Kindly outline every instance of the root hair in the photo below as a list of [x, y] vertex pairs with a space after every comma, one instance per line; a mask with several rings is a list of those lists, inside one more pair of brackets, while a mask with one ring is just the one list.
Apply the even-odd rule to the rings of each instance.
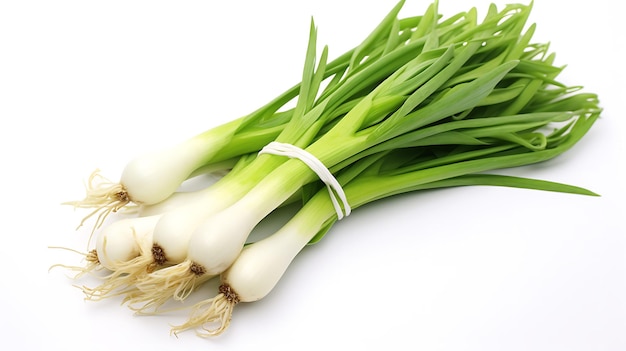
[[[84, 286], [80, 287], [85, 295], [86, 300], [96, 301], [128, 293], [136, 289], [132, 286], [142, 277], [148, 274], [148, 270], [154, 261], [150, 252], [142, 248], [142, 245], [138, 244], [139, 252], [137, 256], [127, 261], [119, 261], [109, 263], [110, 274], [104, 277], [104, 282], [98, 286], [94, 288]], [[102, 254], [105, 259], [107, 258], [106, 249], [106, 237], [105, 240]], [[109, 260], [104, 261], [109, 262]]]
[[97, 251], [94, 249], [87, 252], [81, 252], [70, 248], [62, 247], [51, 246], [48, 248], [55, 249], [60, 249], [70, 251], [78, 254], [84, 256], [85, 266], [77, 266], [61, 264], [55, 264], [49, 267], [49, 271], [53, 269], [58, 267], [68, 269], [77, 273], [71, 278], [75, 279], [79, 279], [86, 274], [94, 272], [103, 269], [103, 268], [99, 261]]
[[83, 226], [88, 219], [95, 217], [96, 221], [94, 225], [94, 230], [101, 227], [108, 215], [119, 211], [132, 201], [125, 187], [121, 184], [113, 182], [102, 176], [97, 168], [90, 176], [85, 186], [86, 194], [84, 200], [65, 202], [64, 205], [70, 205], [76, 208], [94, 209], [90, 213], [83, 218], [77, 229]]
[[136, 282], [137, 292], [126, 296], [124, 302], [129, 304], [130, 308], [139, 314], [154, 314], [158, 313], [161, 306], [170, 299], [183, 301], [199, 286], [213, 277], [205, 274], [201, 275], [194, 274], [193, 268], [198, 265], [190, 261], [186, 260], [184, 262], [147, 274]]
[[147, 274], [147, 268], [152, 262], [152, 257], [148, 255], [140, 255], [130, 260], [114, 264], [115, 268], [110, 274], [104, 277], [103, 283], [93, 288], [82, 286], [81, 289], [86, 296], [86, 300], [96, 301], [111, 297], [122, 295], [134, 290], [133, 285], [144, 276]]
[[239, 301], [237, 294], [226, 284], [222, 284], [219, 288], [219, 294], [211, 299], [203, 301], [193, 306], [191, 314], [188, 320], [183, 324], [171, 328], [171, 333], [175, 335], [178, 333], [189, 329], [196, 328], [197, 335], [203, 337], [211, 337], [219, 335], [225, 331], [229, 326], [232, 318], [232, 314], [235, 306]]

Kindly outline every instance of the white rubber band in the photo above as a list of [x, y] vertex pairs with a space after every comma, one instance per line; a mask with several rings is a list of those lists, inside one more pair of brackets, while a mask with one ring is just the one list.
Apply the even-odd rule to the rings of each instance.
[[[310, 153], [300, 148], [293, 145], [277, 142], [270, 142], [258, 154], [270, 154], [292, 158], [297, 158], [306, 164], [309, 168], [315, 172], [322, 181], [326, 184], [331, 200], [336, 211], [339, 220], [351, 213], [351, 208], [347, 200], [345, 193], [337, 180], [320, 160]], [[340, 205], [336, 197], [340, 198], [343, 204], [343, 211]]]

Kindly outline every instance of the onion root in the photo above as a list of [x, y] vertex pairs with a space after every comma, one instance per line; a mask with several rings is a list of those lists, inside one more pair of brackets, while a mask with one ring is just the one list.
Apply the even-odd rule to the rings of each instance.
[[180, 332], [193, 328], [200, 328], [195, 332], [202, 337], [210, 337], [219, 335], [225, 331], [229, 326], [232, 318], [232, 314], [234, 307], [240, 300], [238, 296], [228, 284], [222, 284], [219, 288], [219, 294], [211, 299], [203, 301], [193, 306], [190, 317], [183, 325], [175, 326], [171, 329], [171, 333], [175, 335]]

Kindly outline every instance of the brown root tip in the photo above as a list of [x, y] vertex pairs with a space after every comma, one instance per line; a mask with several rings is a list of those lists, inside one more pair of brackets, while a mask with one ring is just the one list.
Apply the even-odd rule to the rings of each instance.
[[190, 272], [199, 277], [205, 274], [206, 273], [206, 269], [201, 265], [194, 262], [193, 262], [190, 267]]
[[224, 283], [218, 288], [218, 292], [224, 295], [227, 300], [234, 303], [235, 304], [239, 303], [240, 301], [239, 297], [232, 288], [228, 284]]
[[167, 262], [167, 258], [162, 247], [158, 244], [154, 243], [151, 250], [155, 265], [162, 266]]
[[175, 326], [171, 329], [171, 333], [175, 334], [193, 328], [197, 328], [197, 334], [202, 337], [211, 337], [220, 335], [229, 327], [232, 317], [234, 307], [240, 300], [236, 293], [226, 284], [222, 284], [219, 289], [219, 294], [212, 299], [206, 300], [195, 305], [187, 322], [179, 326]]

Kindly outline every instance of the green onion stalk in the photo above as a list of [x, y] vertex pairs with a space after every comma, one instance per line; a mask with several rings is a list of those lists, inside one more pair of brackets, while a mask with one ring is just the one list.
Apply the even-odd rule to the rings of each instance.
[[[107, 179], [97, 170], [92, 173], [86, 184], [86, 194], [85, 199], [63, 203], [74, 207], [93, 210], [80, 222], [81, 227], [89, 218], [96, 217], [94, 228], [100, 227], [108, 215], [121, 210], [131, 203], [140, 207], [149, 207], [170, 199], [173, 195], [185, 197], [175, 204], [186, 202], [190, 195], [175, 193], [184, 181], [204, 173], [230, 169], [240, 157], [257, 152], [280, 135], [292, 119], [299, 117], [313, 106], [321, 81], [327, 80], [327, 91], [349, 79], [353, 80], [350, 86], [343, 88], [344, 96], [335, 95], [335, 107], [357, 94], [365, 94], [377, 80], [383, 79], [394, 67], [386, 69], [369, 69], [370, 79], [361, 73], [359, 77], [351, 78], [372, 65], [391, 51], [404, 46], [412, 40], [411, 35], [421, 18], [415, 17], [399, 20], [394, 19], [401, 7], [399, 3], [359, 47], [346, 52], [330, 62], [326, 62], [324, 57], [317, 72], [313, 75], [315, 52], [311, 51], [313, 61], [307, 63], [303, 80], [258, 109], [247, 115], [212, 128], [178, 144], [141, 155], [131, 160], [125, 167], [118, 182]], [[303, 102], [294, 108], [287, 108], [288, 104], [295, 99]], [[314, 45], [315, 33], [311, 33], [310, 44]], [[150, 209], [145, 213], [153, 213], [158, 210]], [[337, 116], [326, 116], [331, 120]]]
[[[380, 58], [365, 66], [357, 66], [338, 83], [325, 90], [303, 117], [292, 122], [309, 137], [284, 139], [279, 136], [276, 141], [295, 145], [312, 155], [336, 175], [373, 155], [386, 154], [397, 155], [399, 150], [427, 150], [431, 157], [413, 164], [414, 170], [400, 167], [401, 174], [386, 173], [384, 178], [357, 177], [346, 184], [347, 200], [352, 208], [379, 198], [448, 182], [487, 179], [469, 175], [505, 167], [514, 167], [547, 160], [563, 152], [584, 135], [599, 113], [595, 94], [572, 94], [577, 88], [568, 88], [554, 79], [562, 70], [553, 66], [554, 55], [547, 54], [547, 45], [531, 43], [534, 26], [524, 31], [531, 7], [522, 5], [509, 5], [500, 11], [493, 5], [480, 23], [475, 8], [441, 21], [435, 1], [423, 15], [415, 18], [415, 28], [407, 33], [411, 38], [399, 44], [397, 28], [409, 20], [397, 20], [402, 1], [370, 36], [352, 52], [349, 68], [361, 62], [373, 44], [383, 38], [386, 42]], [[136, 286], [143, 294], [135, 294], [129, 302], [163, 301], [165, 295], [178, 291], [188, 292], [205, 276], [215, 276], [227, 270], [239, 256], [251, 232], [261, 220], [283, 203], [316, 181], [317, 175], [302, 160], [264, 154], [257, 157], [258, 162], [272, 162], [273, 169], [236, 201], [201, 222], [189, 238], [186, 257], [181, 263], [149, 274]], [[328, 222], [327, 217], [308, 223], [319, 231], [320, 222]], [[554, 125], [562, 125], [547, 136], [543, 130]], [[241, 173], [241, 182], [246, 182], [246, 173]], [[333, 216], [321, 210], [319, 216]]]
[[[464, 147], [461, 151], [455, 143], [436, 148], [428, 147], [414, 147], [378, 153], [361, 159], [342, 171], [337, 178], [342, 185], [353, 209], [386, 197], [409, 192], [431, 189], [477, 185], [510, 187], [595, 196], [593, 192], [576, 186], [541, 180], [485, 173], [492, 170], [525, 165], [548, 160], [561, 154], [578, 142], [587, 132], [599, 115], [599, 108], [580, 109], [572, 118], [576, 120], [572, 124], [563, 126], [546, 136], [546, 146], [540, 150], [525, 147], [514, 142], [504, 141], [485, 146]], [[271, 292], [298, 253], [308, 244], [314, 244], [323, 238], [337, 221], [339, 217], [327, 191], [323, 189], [314, 194], [294, 217], [272, 235], [245, 246], [233, 264], [222, 274], [217, 296], [194, 305], [188, 321], [171, 329], [175, 333], [192, 328], [200, 328], [199, 335], [210, 336], [219, 335], [229, 327], [234, 306], [240, 302], [253, 302], [261, 299]], [[523, 133], [517, 134], [524, 139]]]
[[[83, 289], [89, 299], [101, 299], [123, 286], [132, 285], [140, 276], [167, 266], [182, 263], [186, 257], [189, 239], [199, 225], [215, 214], [236, 202], [282, 164], [286, 162], [286, 158], [258, 156], [250, 145], [252, 139], [256, 152], [270, 141], [276, 141], [306, 147], [343, 119], [348, 112], [369, 94], [377, 88], [380, 82], [392, 76], [398, 68], [410, 61], [423, 46], [423, 42], [411, 38], [420, 18], [412, 18], [401, 21], [395, 20], [401, 6], [396, 6], [374, 31], [356, 48], [327, 64], [328, 50], [326, 46], [318, 59], [316, 54], [317, 30], [312, 20], [302, 77], [296, 93], [293, 88], [249, 117], [233, 122], [238, 126], [227, 130], [235, 130], [237, 134], [222, 131], [232, 143], [223, 147], [225, 152], [213, 155], [213, 161], [223, 162], [237, 158], [237, 162], [225, 176], [210, 186], [177, 202], [175, 208], [158, 213], [151, 233], [141, 237], [144, 242], [133, 245], [114, 245], [111, 239], [105, 244], [104, 238], [99, 238], [96, 254], [101, 256], [106, 252], [117, 260], [103, 258], [103, 261], [114, 262], [106, 267], [114, 272], [106, 278], [104, 283], [94, 288]], [[401, 97], [390, 96], [379, 99], [371, 106], [374, 115], [381, 115], [401, 102]], [[272, 140], [267, 138], [270, 133], [258, 129], [261, 123], [275, 123], [274, 132], [279, 131]], [[296, 106], [284, 113], [275, 110], [287, 101], [287, 97], [296, 97]], [[296, 199], [297, 191], [283, 201], [281, 205]], [[144, 207], [148, 213], [155, 207], [167, 207], [160, 204]], [[160, 286], [158, 292], [170, 291]], [[255, 126], [252, 132], [247, 130], [251, 125]], [[186, 291], [179, 288], [171, 285], [177, 291]], [[260, 136], [253, 138], [256, 130]], [[161, 161], [165, 165], [169, 163], [166, 159]], [[119, 240], [126, 242], [132, 239]]]

